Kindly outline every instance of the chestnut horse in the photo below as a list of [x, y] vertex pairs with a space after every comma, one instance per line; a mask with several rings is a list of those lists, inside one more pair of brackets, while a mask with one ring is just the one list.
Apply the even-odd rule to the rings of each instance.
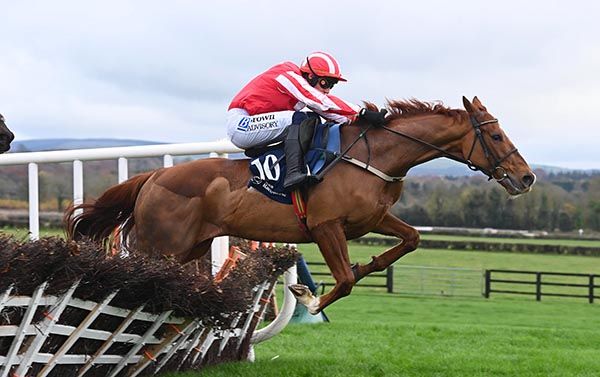
[[[208, 251], [214, 237], [228, 235], [257, 240], [296, 243], [316, 242], [336, 282], [331, 291], [320, 297], [315, 297], [302, 285], [289, 287], [302, 303], [314, 314], [349, 293], [358, 280], [375, 271], [382, 271], [401, 257], [417, 248], [419, 237], [417, 230], [390, 213], [389, 209], [400, 197], [403, 187], [402, 179], [411, 167], [442, 156], [462, 162], [496, 180], [511, 196], [529, 192], [535, 181], [535, 175], [501, 128], [498, 122], [475, 96], [472, 103], [463, 97], [465, 111], [418, 101], [388, 101], [387, 108], [389, 113], [385, 126], [376, 128], [360, 120], [351, 125], [342, 127], [342, 149], [346, 160], [351, 157], [364, 163], [362, 167], [343, 161], [334, 165], [321, 182], [306, 191], [308, 234], [300, 229], [292, 206], [276, 202], [247, 186], [250, 176], [248, 161], [213, 158], [194, 161], [138, 175], [109, 189], [94, 203], [82, 204], [68, 210], [65, 217], [69, 238], [89, 237], [104, 242], [116, 226], [124, 224], [124, 233], [132, 233], [138, 250], [156, 250], [185, 262], [201, 257]], [[399, 237], [400, 243], [372, 259], [371, 263], [351, 265], [346, 240], [359, 237], [369, 232]], [[372, 110], [377, 110], [373, 104], [366, 104]]]
[[14, 135], [8, 128], [5, 122], [5, 120], [1, 113], [0, 116], [0, 153], [4, 153], [10, 149], [10, 144], [14, 139]]

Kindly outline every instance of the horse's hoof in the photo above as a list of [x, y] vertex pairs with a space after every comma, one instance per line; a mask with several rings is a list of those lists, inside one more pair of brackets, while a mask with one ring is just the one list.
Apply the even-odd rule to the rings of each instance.
[[320, 311], [319, 309], [320, 299], [317, 297], [315, 297], [307, 286], [300, 284], [294, 284], [287, 287], [301, 304], [307, 307], [308, 311], [312, 314], [316, 314]]
[[308, 295], [312, 295], [312, 294], [307, 286], [302, 284], [293, 284], [288, 286], [288, 288], [297, 299], [299, 299], [304, 296]]

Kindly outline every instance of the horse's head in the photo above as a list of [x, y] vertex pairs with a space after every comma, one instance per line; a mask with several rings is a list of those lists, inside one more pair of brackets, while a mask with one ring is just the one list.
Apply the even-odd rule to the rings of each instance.
[[463, 140], [461, 147], [463, 155], [473, 170], [480, 170], [501, 184], [510, 195], [519, 195], [530, 191], [536, 179], [535, 175], [527, 163], [519, 153], [517, 149], [502, 129], [497, 119], [488, 113], [486, 108], [476, 96], [471, 103], [467, 98], [463, 97], [463, 103], [469, 116], [471, 130]]
[[14, 135], [8, 128], [5, 123], [5, 120], [1, 113], [0, 115], [0, 153], [4, 153], [10, 149], [10, 144], [13, 140], [14, 139]]

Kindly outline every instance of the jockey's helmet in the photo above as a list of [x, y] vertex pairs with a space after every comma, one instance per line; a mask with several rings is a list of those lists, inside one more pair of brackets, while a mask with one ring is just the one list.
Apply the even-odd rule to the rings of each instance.
[[318, 77], [327, 77], [342, 81], [348, 81], [342, 77], [338, 62], [336, 60], [332, 55], [324, 52], [313, 52], [304, 59], [300, 67], [301, 72], [309, 74], [311, 73]]

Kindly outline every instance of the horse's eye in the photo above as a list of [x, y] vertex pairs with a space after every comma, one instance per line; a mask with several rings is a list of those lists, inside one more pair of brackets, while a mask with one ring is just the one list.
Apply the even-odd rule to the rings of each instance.
[[492, 139], [495, 141], [502, 141], [502, 135], [498, 134], [492, 134]]

